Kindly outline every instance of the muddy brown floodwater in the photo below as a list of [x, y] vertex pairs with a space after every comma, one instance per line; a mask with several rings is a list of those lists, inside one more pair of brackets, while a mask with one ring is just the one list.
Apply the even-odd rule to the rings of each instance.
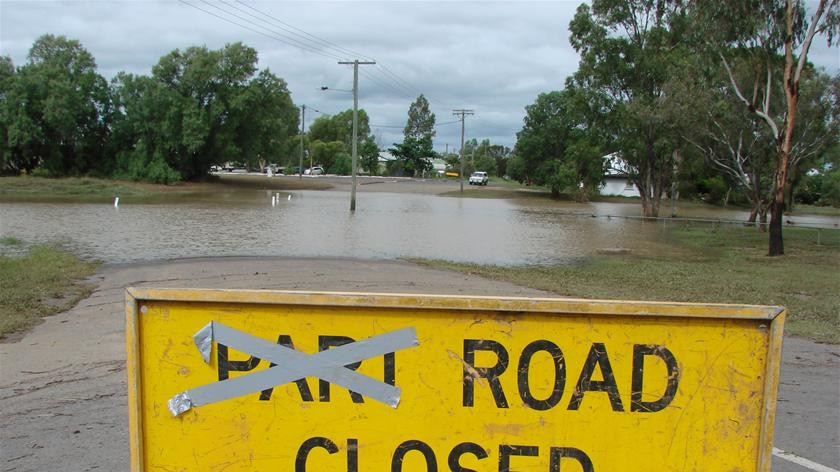
[[[13, 236], [26, 241], [61, 241], [79, 253], [111, 263], [119, 263], [210, 256], [260, 256], [352, 257], [374, 259], [389, 259], [407, 257], [507, 265], [572, 263], [600, 249], [617, 247], [638, 248], [657, 238], [661, 227], [632, 220], [572, 216], [555, 208], [535, 206], [496, 199], [465, 199], [406, 193], [359, 193], [357, 212], [349, 213], [347, 193], [338, 191], [303, 191], [279, 194], [279, 202], [272, 208], [270, 192], [243, 190], [206, 198], [182, 199], [172, 204], [134, 204], [122, 201], [119, 208], [106, 204], [40, 203], [5, 203], [0, 206], [0, 236]], [[602, 206], [623, 207], [628, 205], [602, 204]]]

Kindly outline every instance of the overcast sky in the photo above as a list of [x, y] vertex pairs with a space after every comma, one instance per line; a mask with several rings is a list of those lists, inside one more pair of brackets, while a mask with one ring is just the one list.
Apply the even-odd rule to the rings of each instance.
[[[522, 123], [525, 106], [533, 102], [539, 93], [561, 89], [567, 76], [576, 70], [579, 57], [569, 44], [567, 27], [580, 1], [522, 2], [303, 2], [235, 0], [97, 1], [0, 1], [0, 54], [11, 56], [16, 65], [24, 64], [29, 47], [38, 36], [48, 33], [76, 38], [95, 56], [101, 74], [110, 80], [119, 70], [146, 75], [161, 56], [177, 48], [202, 45], [215, 49], [239, 40], [259, 51], [259, 68], [268, 68], [287, 81], [294, 103], [307, 105], [307, 124], [318, 116], [314, 109], [330, 115], [352, 107], [352, 93], [320, 90], [320, 86], [350, 90], [352, 86], [352, 67], [337, 65], [337, 58], [352, 59], [350, 51], [376, 60], [378, 65], [360, 66], [360, 107], [368, 111], [373, 130], [384, 148], [401, 139], [409, 105], [421, 92], [429, 98], [438, 123], [435, 149], [460, 147], [460, 127], [452, 113], [453, 108], [475, 109], [475, 115], [467, 117], [466, 138], [485, 139], [512, 147]], [[840, 67], [840, 51], [836, 48], [828, 49], [822, 39], [813, 47], [810, 60], [836, 74]], [[341, 52], [315, 40], [306, 33], [345, 49]], [[296, 48], [291, 42], [304, 43], [309, 49]], [[235, 25], [210, 13], [240, 24]]]

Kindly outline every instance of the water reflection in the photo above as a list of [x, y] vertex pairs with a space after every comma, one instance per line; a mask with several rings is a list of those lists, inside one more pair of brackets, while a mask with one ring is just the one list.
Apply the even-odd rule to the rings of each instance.
[[182, 201], [175, 204], [122, 204], [119, 209], [103, 204], [55, 204], [21, 203], [0, 204], [0, 236], [13, 236], [26, 241], [61, 241], [82, 254], [113, 263], [209, 256], [318, 256], [392, 259], [403, 257], [435, 258], [463, 262], [502, 264], [572, 264], [601, 249], [620, 247], [640, 251], [660, 240], [662, 225], [617, 218], [601, 218], [569, 215], [575, 213], [602, 215], [635, 214], [639, 209], [633, 205], [601, 203], [584, 206], [547, 205], [540, 201], [513, 202], [505, 200], [448, 198], [417, 194], [359, 193], [356, 214], [350, 214], [348, 193], [332, 191], [303, 191], [280, 195], [279, 204], [272, 209], [270, 192], [239, 191]]

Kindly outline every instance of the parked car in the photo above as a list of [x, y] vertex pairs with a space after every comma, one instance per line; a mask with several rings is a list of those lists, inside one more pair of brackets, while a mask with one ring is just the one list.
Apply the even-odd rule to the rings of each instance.
[[307, 169], [304, 171], [304, 175], [321, 175], [325, 173], [324, 169], [322, 167], [318, 166], [314, 166], [314, 167]]
[[222, 166], [222, 170], [229, 172], [233, 172], [235, 170], [246, 170], [246, 166], [244, 162], [235, 161], [233, 162], [227, 162]]
[[271, 170], [272, 174], [279, 174], [283, 173], [284, 169], [284, 168], [276, 164], [269, 164], [265, 166], [263, 173], [268, 173], [269, 170]]
[[472, 173], [469, 179], [469, 185], [482, 185], [486, 186], [488, 182], [489, 178], [487, 173], [482, 171], [477, 171]]

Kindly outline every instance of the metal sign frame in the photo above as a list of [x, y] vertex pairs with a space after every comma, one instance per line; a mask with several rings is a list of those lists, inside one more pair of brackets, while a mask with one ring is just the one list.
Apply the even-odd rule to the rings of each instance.
[[563, 298], [534, 298], [335, 292], [206, 289], [128, 288], [126, 292], [125, 307], [129, 419], [130, 459], [131, 471], [144, 471], [143, 430], [142, 367], [140, 363], [142, 344], [139, 319], [143, 313], [145, 303], [188, 302], [230, 304], [282, 305], [288, 307], [322, 307], [356, 309], [439, 310], [455, 311], [464, 316], [477, 312], [496, 312], [508, 314], [548, 314], [552, 316], [601, 316], [627, 318], [640, 317], [734, 320], [753, 320], [768, 330], [768, 348], [764, 371], [764, 382], [756, 472], [769, 472], [771, 467], [774, 425], [781, 358], [783, 327], [786, 311], [783, 307], [748, 305], [571, 299]]

